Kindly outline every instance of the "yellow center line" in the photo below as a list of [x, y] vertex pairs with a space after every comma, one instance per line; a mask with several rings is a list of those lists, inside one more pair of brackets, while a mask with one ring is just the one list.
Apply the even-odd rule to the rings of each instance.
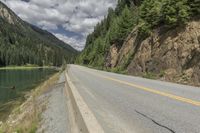
[[196, 106], [200, 106], [200, 102], [198, 101], [197, 101], [190, 99], [179, 96], [172, 94], [160, 91], [150, 88], [149, 88], [139, 85], [132, 83], [131, 83], [117, 79], [106, 76], [103, 76], [103, 75], [90, 72], [86, 71], [89, 73], [93, 75], [95, 75], [102, 78], [113, 81], [126, 85], [133, 87], [137, 89], [143, 90], [149, 92], [163, 96], [176, 100], [186, 103], [188, 103]]

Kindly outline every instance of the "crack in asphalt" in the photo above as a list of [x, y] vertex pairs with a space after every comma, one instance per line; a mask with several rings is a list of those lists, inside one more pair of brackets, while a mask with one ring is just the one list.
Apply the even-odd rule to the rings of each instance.
[[176, 132], [168, 127], [161, 124], [157, 122], [153, 119], [142, 113], [136, 110], [135, 111], [135, 112], [150, 120], [157, 125], [166, 129], [173, 133], [177, 133]]

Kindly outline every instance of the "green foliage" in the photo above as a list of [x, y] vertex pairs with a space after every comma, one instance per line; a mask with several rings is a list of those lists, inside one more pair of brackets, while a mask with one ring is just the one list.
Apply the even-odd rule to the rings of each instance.
[[[108, 16], [100, 23], [98, 23], [93, 32], [87, 37], [86, 46], [78, 58], [76, 62], [81, 64], [90, 65], [94, 67], [102, 68], [105, 67], [106, 62], [109, 57], [110, 46], [115, 45], [119, 49], [121, 48], [125, 40], [134, 28], [137, 26], [139, 31], [139, 35], [137, 36], [137, 40], [142, 41], [151, 34], [152, 30], [160, 26], [167, 28], [173, 27], [186, 24], [191, 17], [199, 16], [200, 4], [199, 0], [118, 0], [118, 4], [115, 10], [111, 9], [111, 7], [108, 11]], [[117, 72], [125, 70], [130, 63], [133, 58], [134, 54], [128, 55], [124, 62], [123, 66], [118, 66], [111, 71]], [[155, 76], [148, 72], [145, 76], [150, 78]]]
[[126, 0], [118, 0], [118, 4], [115, 10], [116, 15], [120, 16], [125, 6], [127, 6], [128, 2], [127, 4]]
[[118, 23], [119, 31], [119, 38], [123, 40], [126, 38], [131, 31], [134, 26], [134, 22], [135, 20], [133, 14], [129, 8], [127, 7], [129, 6], [125, 6], [124, 10], [122, 12], [121, 16], [119, 18], [119, 25]]
[[[113, 19], [109, 32], [110, 43], [115, 43], [119, 45], [120, 48], [123, 42], [132, 30], [135, 25], [136, 27], [138, 20], [138, 16], [137, 9], [135, 8], [130, 8], [127, 6], [125, 6], [121, 13], [121, 15], [114, 18]], [[134, 11], [136, 12], [133, 12]]]
[[116, 18], [112, 20], [112, 24], [108, 32], [108, 37], [110, 41], [110, 43], [114, 43], [120, 41], [117, 39], [121, 39], [118, 37], [120, 36], [119, 29], [119, 18]]
[[16, 131], [16, 133], [23, 133], [23, 130], [20, 128], [19, 127]]
[[190, 13], [190, 7], [188, 3], [188, 0], [144, 0], [144, 1], [140, 7], [140, 23], [142, 23], [142, 25], [139, 29], [140, 33], [140, 35], [144, 36], [148, 36], [149, 35], [151, 30], [156, 27], [163, 24], [169, 27], [177, 26], [178, 25], [182, 25], [186, 23], [189, 19], [191, 14]]
[[138, 21], [138, 11], [136, 6], [132, 7], [131, 5], [131, 1], [127, 0], [119, 0], [119, 4], [116, 9], [115, 12], [111, 7], [108, 11], [108, 14], [106, 18], [100, 23], [95, 27], [94, 32], [87, 37], [86, 46], [84, 50], [79, 56], [76, 60], [76, 63], [83, 64], [85, 64], [95, 66], [104, 66], [105, 58], [108, 51], [111, 45], [115, 44], [118, 46], [116, 47], [121, 47], [124, 41], [135, 25], [137, 25]]
[[165, 73], [164, 69], [163, 71], [162, 69], [159, 74], [160, 79], [161, 78], [164, 77]]
[[127, 71], [122, 68], [123, 67], [118, 66], [118, 67], [113, 68], [109, 71], [116, 73], [123, 74], [127, 74]]
[[163, 0], [144, 0], [144, 1], [140, 8], [140, 16], [143, 21], [146, 21], [144, 22], [149, 24], [147, 25], [150, 25], [152, 27], [157, 25], [158, 23], [159, 25], [161, 15], [162, 1]]
[[140, 25], [138, 31], [139, 29], [139, 36], [143, 38], [144, 39], [150, 35], [151, 31], [151, 26], [147, 23], [143, 22], [145, 23], [143, 23]]
[[32, 123], [31, 127], [27, 129], [20, 128], [16, 129], [16, 133], [36, 133], [37, 129], [37, 124], [36, 123]]
[[151, 79], [156, 79], [156, 75], [155, 74], [150, 72], [146, 72], [143, 76], [144, 78]]
[[198, 16], [196, 15], [200, 16], [200, 0], [188, 0], [188, 3], [190, 7], [190, 10], [192, 14], [192, 16]]
[[187, 0], [164, 0], [164, 2], [162, 10], [162, 16], [164, 23], [171, 26], [172, 24], [172, 26], [177, 25], [184, 24], [188, 21], [189, 17], [189, 13], [190, 9], [189, 5], [187, 4]]
[[[48, 32], [40, 29], [25, 22], [21, 20], [16, 16], [8, 9], [8, 10], [11, 14], [13, 19], [16, 19], [16, 22], [13, 24], [8, 23], [6, 20], [0, 17], [0, 25], [1, 29], [0, 36], [0, 67], [3, 66], [8, 66], [12, 65], [17, 66], [15, 65], [22, 66], [28, 64], [33, 64], [41, 66], [48, 66], [46, 65], [55, 66], [61, 66], [64, 60], [69, 63], [74, 61], [74, 57], [77, 53], [78, 52], [68, 45], [67, 45], [63, 42], [59, 40], [54, 36]], [[0, 6], [7, 9], [4, 5], [0, 3]]]
[[134, 53], [128, 53], [128, 54], [123, 60], [123, 65], [121, 66], [123, 70], [127, 70], [126, 69], [131, 62], [134, 56], [133, 57]]
[[36, 133], [37, 129], [37, 123], [32, 123], [32, 125], [28, 132], [29, 133]]

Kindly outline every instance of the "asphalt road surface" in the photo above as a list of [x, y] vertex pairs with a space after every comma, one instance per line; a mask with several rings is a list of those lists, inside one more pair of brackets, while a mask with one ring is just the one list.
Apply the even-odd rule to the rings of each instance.
[[70, 65], [68, 70], [70, 78], [87, 104], [94, 114], [100, 124], [106, 133], [200, 133], [200, 88], [188, 86], [181, 85], [165, 82], [146, 79], [142, 78], [111, 73], [96, 70], [87, 68], [82, 66]]

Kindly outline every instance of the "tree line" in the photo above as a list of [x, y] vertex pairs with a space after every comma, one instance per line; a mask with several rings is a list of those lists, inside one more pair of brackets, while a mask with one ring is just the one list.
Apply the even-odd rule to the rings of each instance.
[[138, 26], [139, 33], [142, 39], [144, 39], [149, 36], [152, 30], [153, 29], [160, 26], [165, 26], [166, 28], [170, 28], [182, 25], [184, 26], [191, 19], [199, 19], [200, 11], [200, 0], [118, 0], [118, 4], [114, 11], [111, 7], [108, 11], [108, 14], [101, 22], [97, 24], [92, 33], [87, 36], [86, 44], [85, 48], [77, 59], [75, 63], [88, 65], [96, 67], [100, 67], [102, 68], [105, 64], [105, 59], [111, 45], [115, 44], [116, 46], [120, 48], [127, 37], [133, 29], [134, 27]]
[[30, 25], [23, 21], [19, 23], [13, 24], [9, 24], [7, 21], [0, 17], [0, 66], [19, 65], [17, 66], [29, 64], [33, 64], [41, 66], [51, 65], [52, 66], [59, 66], [63, 64], [63, 62], [72, 63], [74, 60], [77, 53], [74, 49], [68, 46], [64, 46], [64, 43], [55, 38], [54, 36], [49, 33], [42, 30], [31, 27]]

